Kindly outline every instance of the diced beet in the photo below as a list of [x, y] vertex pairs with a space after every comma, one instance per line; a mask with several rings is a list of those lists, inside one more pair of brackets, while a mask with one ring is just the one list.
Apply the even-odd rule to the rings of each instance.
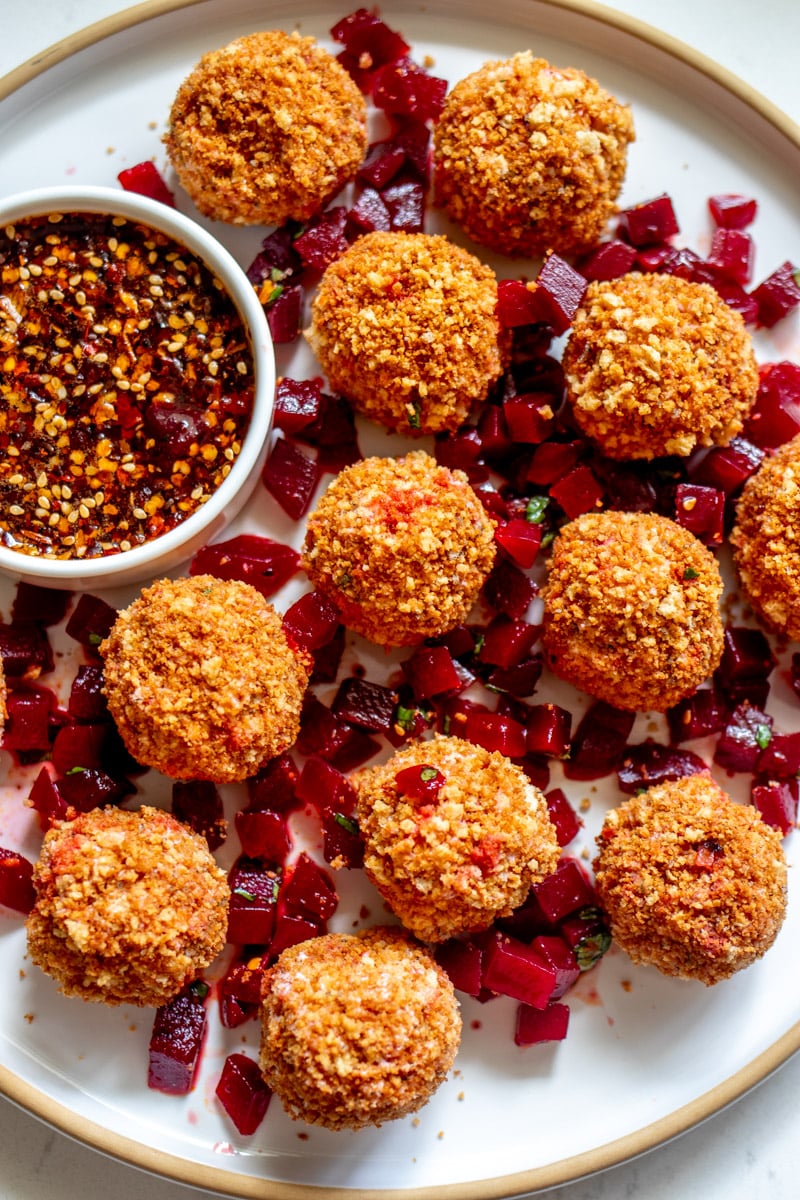
[[495, 531], [495, 540], [520, 568], [529, 569], [534, 565], [542, 541], [542, 530], [539, 524], [520, 518], [511, 518], [508, 522], [498, 524]]
[[559, 935], [539, 935], [532, 941], [532, 948], [556, 970], [556, 984], [552, 998], [556, 1000], [561, 998], [577, 980], [581, 973], [574, 951]]
[[620, 790], [627, 794], [635, 794], [646, 788], [708, 771], [708, 764], [698, 755], [690, 751], [683, 751], [651, 741], [627, 747], [617, 773]]
[[34, 622], [46, 627], [57, 624], [64, 619], [72, 600], [72, 593], [67, 590], [56, 589], [19, 581], [16, 586], [11, 612], [12, 624], [23, 621]]
[[310, 756], [304, 764], [297, 785], [297, 795], [299, 800], [314, 807], [320, 812], [327, 809], [349, 813], [354, 811], [356, 798], [353, 786], [342, 772], [318, 756]]
[[487, 404], [478, 418], [477, 431], [481, 441], [484, 457], [501, 460], [512, 451], [513, 445], [508, 428], [503, 409], [495, 404]]
[[603, 701], [595, 701], [590, 705], [578, 725], [573, 738], [568, 761], [564, 765], [565, 774], [570, 778], [585, 780], [599, 778], [615, 770], [623, 754], [636, 714], [617, 709]]
[[381, 196], [388, 212], [392, 231], [413, 233], [423, 231], [425, 207], [425, 188], [420, 182], [415, 180], [399, 180], [391, 183], [382, 191]]
[[280, 872], [265, 868], [261, 861], [241, 857], [235, 862], [228, 877], [231, 893], [226, 941], [233, 943], [251, 945], [266, 945], [271, 938], [275, 916], [275, 909], [280, 882]]
[[513, 618], [524, 618], [527, 611], [538, 590], [536, 583], [511, 561], [503, 556], [499, 556], [495, 561], [489, 576], [484, 586], [483, 594], [487, 602], [492, 608]]
[[167, 186], [160, 172], [152, 160], [145, 160], [129, 168], [121, 170], [117, 176], [118, 181], [124, 190], [142, 195], [172, 207], [176, 207], [175, 197], [173, 193]]
[[773, 718], [759, 709], [745, 703], [738, 706], [730, 716], [718, 740], [714, 755], [714, 762], [732, 772], [754, 772], [761, 753], [765, 750], [772, 738]]
[[319, 471], [337, 473], [345, 467], [359, 460], [361, 456], [356, 433], [354, 414], [348, 402], [340, 397], [322, 393], [320, 414], [317, 420], [304, 428], [298, 436], [302, 440], [318, 448], [317, 464]]
[[273, 343], [284, 345], [294, 342], [299, 335], [303, 295], [303, 289], [299, 285], [291, 286], [276, 284], [265, 301], [265, 311]]
[[256, 1005], [260, 1003], [262, 983], [266, 965], [266, 958], [262, 953], [246, 954], [244, 958], [234, 960], [230, 965], [225, 976], [220, 983], [220, 994], [231, 995], [243, 1004]]
[[633, 270], [637, 255], [635, 249], [631, 244], [615, 239], [601, 244], [588, 254], [579, 264], [579, 269], [586, 281], [608, 281], [619, 277]]
[[460, 734], [467, 740], [490, 751], [497, 751], [509, 758], [523, 757], [527, 749], [526, 731], [524, 726], [512, 718], [498, 713], [489, 712], [485, 713], [472, 711], [468, 713]]
[[[359, 234], [377, 231], [386, 232], [392, 229], [392, 220], [391, 215], [379, 191], [372, 187], [366, 187], [360, 193], [354, 204], [348, 211], [348, 234], [355, 232]], [[400, 160], [404, 159], [403, 151], [400, 151]]]
[[99, 665], [81, 665], [72, 682], [68, 704], [68, 712], [75, 721], [84, 721], [92, 723], [98, 723], [109, 719], [107, 703], [103, 688], [104, 684], [103, 671]]
[[65, 626], [66, 633], [80, 644], [95, 649], [108, 635], [117, 617], [117, 611], [100, 598], [84, 592], [79, 598]]
[[40, 828], [45, 832], [56, 822], [68, 819], [72, 815], [66, 802], [59, 792], [53, 777], [46, 766], [42, 767], [33, 784], [28, 798], [30, 805], [38, 815]]
[[671, 740], [673, 744], [688, 740], [707, 736], [719, 732], [726, 724], [727, 710], [713, 689], [697, 690], [692, 696], [680, 701], [667, 712]]
[[[670, 259], [673, 253], [673, 249], [669, 244], [659, 243], [654, 245], [637, 248], [635, 268], [645, 272], [659, 272]], [[622, 227], [619, 232], [623, 232]]]
[[296, 743], [296, 747], [299, 753], [305, 756], [318, 755], [329, 762], [356, 733], [353, 727], [336, 715], [312, 693], [307, 693], [304, 699], [301, 714], [301, 727]]
[[33, 874], [33, 864], [18, 852], [0, 846], [0, 904], [6, 907], [27, 915], [35, 905], [36, 895], [32, 880]]
[[528, 656], [520, 662], [508, 667], [496, 667], [490, 672], [485, 681], [487, 687], [494, 691], [507, 694], [514, 697], [521, 698], [530, 696], [534, 693], [543, 669], [543, 657], [540, 653]]
[[637, 247], [647, 246], [656, 243], [665, 242], [679, 232], [679, 227], [670, 196], [663, 194], [648, 201], [640, 203], [622, 211], [620, 215], [620, 228], [631, 243]]
[[295, 239], [302, 227], [293, 221], [289, 221], [277, 228], [262, 241], [259, 253], [248, 268], [246, 273], [250, 282], [257, 285], [266, 281], [278, 282], [293, 276], [297, 277], [302, 274], [300, 258], [295, 248]]
[[716, 225], [721, 228], [742, 230], [754, 221], [757, 211], [757, 200], [737, 194], [717, 194], [709, 197], [708, 204], [709, 210]]
[[274, 423], [276, 427], [291, 437], [319, 418], [322, 401], [321, 385], [318, 380], [297, 380], [284, 377], [277, 382], [275, 398]]
[[515, 1044], [522, 1047], [549, 1042], [563, 1040], [567, 1035], [570, 1013], [569, 1007], [563, 1003], [551, 1002], [543, 1011], [521, 1003], [517, 1010], [514, 1039]]
[[339, 21], [330, 30], [332, 38], [344, 46], [348, 52], [356, 58], [368, 57], [372, 69], [394, 61], [407, 55], [410, 47], [399, 33], [393, 30], [378, 16], [376, 11], [360, 8]]
[[482, 968], [483, 952], [479, 943], [469, 938], [462, 940], [453, 938], [438, 945], [435, 951], [435, 957], [438, 964], [445, 971], [454, 987], [465, 994], [477, 997], [482, 993]]
[[728, 446], [715, 447], [689, 464], [688, 470], [691, 481], [720, 489], [728, 495], [732, 494], [757, 470], [764, 458], [764, 451], [743, 437], [734, 437]]
[[374, 193], [379, 193], [397, 174], [406, 162], [406, 155], [402, 146], [390, 140], [375, 143], [371, 145], [357, 172], [357, 179], [368, 185]]
[[325, 861], [339, 868], [356, 869], [363, 867], [364, 855], [364, 845], [361, 837], [357, 819], [354, 815], [326, 808], [321, 815], [323, 834], [323, 854]]
[[541, 443], [552, 431], [554, 419], [552, 397], [547, 393], [528, 393], [506, 398], [503, 402], [503, 411], [509, 433], [515, 443], [532, 444]]
[[547, 486], [564, 477], [577, 463], [586, 446], [583, 442], [575, 440], [567, 442], [548, 441], [538, 445], [534, 451], [527, 473], [527, 481], [536, 485]]
[[318, 936], [325, 931], [325, 922], [316, 917], [283, 911], [279, 908], [276, 918], [275, 928], [270, 945], [270, 958], [277, 958], [283, 950]]
[[757, 763], [757, 771], [770, 778], [782, 781], [797, 780], [800, 769], [800, 733], [780, 734], [773, 733], [766, 747], [759, 756]]
[[750, 282], [755, 258], [755, 248], [752, 236], [737, 229], [719, 228], [714, 233], [708, 258], [709, 263], [726, 278], [743, 285]]
[[321, 592], [313, 591], [303, 595], [286, 610], [282, 621], [284, 631], [298, 649], [305, 651], [314, 651], [331, 642], [339, 626], [340, 620], [339, 610], [333, 602]]
[[725, 493], [718, 489], [696, 484], [687, 484], [681, 483], [676, 486], [674, 518], [675, 522], [692, 533], [708, 546], [716, 546], [721, 544], [724, 537]]
[[552, 997], [557, 981], [557, 970], [536, 951], [522, 942], [498, 932], [494, 932], [486, 942], [483, 954], [482, 985], [495, 993], [511, 997], [539, 1009], [544, 1009]]
[[173, 815], [180, 821], [205, 838], [211, 851], [220, 847], [226, 840], [227, 830], [222, 799], [216, 786], [213, 782], [205, 780], [192, 780], [190, 781], [174, 781], [172, 785], [171, 807]]
[[259, 1011], [258, 1006], [245, 1004], [233, 996], [220, 992], [219, 999], [219, 1011], [220, 1021], [224, 1029], [235, 1029], [256, 1017]]
[[555, 829], [558, 843], [562, 848], [570, 843], [578, 833], [583, 824], [562, 789], [555, 788], [544, 793], [548, 808], [550, 820]]
[[478, 655], [479, 661], [505, 668], [512, 667], [524, 661], [541, 635], [541, 627], [519, 618], [513, 618], [500, 613], [486, 626]]
[[52, 761], [55, 768], [60, 774], [66, 774], [73, 769], [102, 768], [104, 761], [103, 754], [104, 746], [109, 734], [109, 726], [105, 724], [92, 724], [88, 724], [63, 726], [57, 733], [52, 750]]
[[533, 289], [521, 280], [504, 279], [498, 281], [497, 315], [501, 328], [508, 329], [540, 322], [540, 312]]
[[539, 319], [547, 322], [558, 336], [565, 333], [572, 323], [585, 293], [587, 281], [583, 275], [557, 254], [550, 252], [545, 258], [535, 282], [534, 298], [539, 312]]
[[50, 747], [50, 717], [54, 707], [55, 696], [48, 688], [32, 688], [24, 690], [9, 692], [6, 699], [7, 716], [1, 744], [6, 751], [47, 751]]
[[570, 470], [550, 488], [550, 495], [559, 505], [570, 519], [601, 508], [604, 494], [603, 487], [589, 466], [585, 464], [578, 464]]
[[278, 865], [283, 864], [291, 848], [291, 840], [285, 817], [282, 813], [271, 811], [254, 811], [240, 810], [235, 813], [235, 825], [243, 853], [250, 858], [258, 858], [270, 863]]
[[477, 429], [472, 428], [438, 435], [435, 442], [434, 452], [436, 460], [439, 465], [462, 470], [472, 478], [472, 474], [482, 454], [483, 444]]
[[233, 1053], [226, 1058], [215, 1093], [225, 1111], [241, 1135], [249, 1136], [257, 1130], [267, 1111], [272, 1093], [262, 1076], [259, 1064], [251, 1058], [241, 1053]]
[[295, 240], [295, 248], [304, 266], [323, 271], [349, 248], [345, 232], [347, 213], [345, 206], [336, 206], [320, 214]]
[[572, 716], [569, 711], [555, 704], [546, 703], [530, 707], [526, 724], [526, 743], [528, 752], [563, 759], [569, 753]]
[[591, 970], [607, 951], [611, 944], [611, 936], [602, 911], [593, 904], [565, 917], [558, 923], [558, 931], [574, 952], [581, 971]]
[[203, 547], [192, 559], [189, 570], [190, 575], [209, 574], [224, 580], [238, 580], [248, 583], [266, 597], [271, 597], [300, 569], [300, 555], [292, 548], [271, 538], [254, 534], [241, 534], [230, 539]]
[[248, 809], [252, 811], [270, 811], [285, 812], [295, 807], [298, 801], [296, 790], [300, 773], [290, 753], [284, 753], [272, 759], [252, 777], [247, 780], [247, 787], [249, 800]]
[[722, 691], [729, 695], [736, 694], [739, 689], [751, 682], [766, 680], [777, 664], [766, 635], [758, 628], [727, 625], [724, 631], [722, 656], [714, 676], [715, 682]]
[[562, 857], [559, 861], [556, 870], [535, 886], [534, 891], [541, 907], [548, 919], [555, 923], [578, 910], [595, 904], [595, 896], [589, 878], [577, 859], [570, 857]]
[[797, 825], [799, 788], [797, 778], [763, 783], [754, 782], [751, 790], [751, 802], [758, 810], [766, 823], [778, 829], [784, 837]]
[[800, 305], [800, 284], [798, 280], [799, 269], [788, 260], [774, 271], [751, 292], [758, 304], [759, 323], [762, 327], [771, 328]]
[[592, 464], [594, 472], [602, 486], [607, 508], [618, 511], [649, 513], [661, 510], [660, 496], [655, 487], [652, 479], [645, 471], [641, 462], [624, 463], [596, 457]]
[[785, 360], [762, 365], [759, 370], [759, 384], [755, 404], [745, 424], [745, 433], [757, 446], [767, 449], [776, 448], [800, 433], [800, 365]]
[[341, 682], [331, 706], [334, 713], [349, 723], [374, 732], [387, 732], [394, 723], [394, 716], [398, 697], [396, 692], [387, 687], [357, 676], [350, 676]]
[[149, 1045], [148, 1087], [173, 1095], [187, 1094], [193, 1089], [206, 1031], [206, 1010], [203, 998], [197, 994], [201, 989], [196, 985], [188, 985], [172, 1000], [157, 1009]]
[[422, 700], [461, 689], [461, 680], [450, 652], [445, 646], [419, 646], [402, 664], [403, 673], [417, 700]]
[[447, 81], [429, 74], [407, 57], [403, 57], [380, 68], [376, 74], [373, 89], [373, 100], [376, 107], [392, 114], [412, 116], [421, 121], [437, 119], [441, 112], [447, 90]]
[[275, 443], [264, 466], [262, 477], [265, 486], [289, 516], [298, 521], [308, 511], [321, 475], [318, 463], [292, 442], [285, 438], [278, 438]]
[[4, 673], [7, 678], [21, 678], [34, 679], [55, 669], [52, 649], [45, 628], [38, 623], [27, 621], [20, 621], [12, 624], [0, 623], [0, 657], [2, 657]]
[[756, 300], [746, 291], [744, 287], [733, 281], [721, 278], [710, 281], [718, 294], [730, 308], [740, 313], [745, 324], [752, 326], [756, 324], [758, 319], [758, 305]]
[[440, 790], [445, 782], [445, 776], [436, 768], [430, 765], [422, 764], [415, 764], [404, 768], [397, 772], [394, 780], [398, 795], [425, 804], [435, 804], [438, 799]]
[[338, 903], [338, 896], [330, 876], [307, 854], [303, 851], [296, 861], [281, 890], [281, 904], [290, 912], [327, 921], [336, 910]]
[[72, 770], [57, 781], [56, 788], [67, 806], [75, 809], [80, 812], [88, 812], [100, 807], [118, 804], [135, 791], [134, 787], [126, 781], [113, 778], [98, 768], [86, 767]]

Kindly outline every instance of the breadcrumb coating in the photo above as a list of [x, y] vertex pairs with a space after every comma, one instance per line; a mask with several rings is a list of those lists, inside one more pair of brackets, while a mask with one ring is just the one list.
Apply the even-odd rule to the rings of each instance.
[[598, 897], [609, 918], [613, 937], [635, 963], [653, 965], [666, 975], [699, 980], [709, 987], [751, 964], [772, 946], [785, 916], [787, 875], [780, 833], [766, 824], [753, 806], [735, 804], [708, 774], [701, 773], [648, 789], [608, 813], [598, 840], [599, 852], [594, 864]]
[[222, 951], [226, 934], [229, 891], [225, 873], [217, 866], [204, 839], [161, 810], [145, 806], [134, 813], [116, 808], [97, 809], [48, 830], [33, 874], [37, 901], [27, 920], [28, 950], [31, 959], [58, 983], [63, 994], [114, 1005], [160, 1006], [171, 999]]
[[759, 617], [773, 630], [795, 641], [800, 640], [800, 437], [795, 437], [764, 460], [757, 472], [746, 483], [737, 505], [735, 522], [730, 535], [734, 561], [744, 594]]
[[366, 101], [346, 70], [312, 38], [275, 30], [247, 35], [205, 55], [179, 88], [171, 108], [169, 128], [164, 139], [168, 155], [180, 181], [202, 214], [217, 220], [240, 225], [280, 225], [290, 218], [303, 222], [316, 213], [354, 176], [367, 148]]
[[298, 733], [303, 697], [309, 680], [309, 661], [289, 645], [279, 615], [255, 588], [243, 582], [219, 580], [208, 574], [174, 580], [162, 579], [145, 589], [137, 600], [119, 614], [107, 639], [100, 645], [109, 708], [129, 752], [141, 763], [155, 768], [174, 779], [206, 779], [220, 783], [246, 779], [293, 743]]
[[528, 50], [503, 61], [490, 61], [452, 87], [434, 131], [434, 171], [435, 201], [475, 241], [505, 255], [537, 256], [551, 250], [568, 255], [591, 245], [598, 239], [612, 213], [625, 176], [628, 144], [635, 138], [631, 111], [578, 68], [557, 68]]
[[563, 355], [568, 400], [577, 424], [605, 455], [615, 459], [648, 459], [668, 455], [688, 456], [697, 446], [726, 445], [740, 430], [755, 401], [758, 385], [758, 371], [751, 340], [741, 315], [726, 304], [710, 285], [691, 282], [676, 276], [632, 273], [616, 279], [590, 283], [574, 320]]
[[[560, 851], [544, 796], [528, 779], [524, 772], [502, 755], [450, 736], [410, 744], [397, 751], [387, 763], [363, 770], [352, 778], [358, 795], [358, 820], [365, 847], [364, 871], [404, 925], [423, 941], [434, 942], [487, 928], [498, 917], [507, 916], [526, 899], [530, 888], [555, 870]], [[395, 778], [400, 771], [413, 766], [435, 768], [445, 778], [433, 802], [422, 801], [400, 791]]]
[[662, 712], [693, 692], [719, 665], [724, 635], [719, 602], [724, 588], [715, 557], [694, 535], [667, 518], [653, 514], [606, 512], [585, 514], [563, 527], [554, 541], [544, 593], [543, 639], [550, 667], [558, 675], [590, 694], [624, 710]]
[[412, 645], [453, 628], [468, 615], [494, 562], [494, 523], [487, 515], [463, 472], [441, 467], [425, 451], [414, 451], [401, 458], [370, 457], [340, 471], [308, 518], [301, 562], [312, 583], [338, 605], [344, 625], [381, 646]]
[[493, 271], [465, 250], [440, 235], [378, 231], [361, 237], [325, 271], [312, 305], [312, 323], [306, 335], [333, 389], [347, 397], [360, 413], [390, 430], [423, 435], [458, 429], [474, 405], [484, 401], [506, 365], [510, 343], [508, 334], [501, 332], [497, 316], [497, 283]]
[[292, 1117], [335, 1130], [364, 1128], [402, 1117], [421, 1108], [444, 1080], [455, 1058], [460, 1039], [461, 1017], [452, 984], [429, 952], [398, 929], [377, 927], [357, 935], [327, 934], [285, 950], [263, 980], [261, 1065], [264, 1078]]

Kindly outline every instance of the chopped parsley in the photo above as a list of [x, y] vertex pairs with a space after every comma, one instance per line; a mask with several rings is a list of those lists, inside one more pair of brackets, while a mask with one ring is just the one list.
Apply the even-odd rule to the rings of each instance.
[[525, 515], [525, 520], [531, 523], [538, 524], [542, 522], [547, 508], [550, 502], [549, 497], [541, 495], [532, 497], [527, 504]]

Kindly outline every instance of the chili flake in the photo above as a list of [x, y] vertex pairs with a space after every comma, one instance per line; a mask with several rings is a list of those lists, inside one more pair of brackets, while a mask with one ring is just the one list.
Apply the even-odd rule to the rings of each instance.
[[173, 529], [199, 508], [225, 479], [240, 451], [253, 407], [253, 360], [242, 321], [228, 293], [203, 262], [172, 238], [143, 224], [110, 214], [68, 213], [34, 217], [0, 229], [0, 544], [26, 554], [57, 558], [92, 558], [127, 550]]

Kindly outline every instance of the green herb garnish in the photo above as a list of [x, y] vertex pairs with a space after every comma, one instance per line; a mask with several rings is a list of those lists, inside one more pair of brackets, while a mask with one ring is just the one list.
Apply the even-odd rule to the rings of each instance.
[[347, 832], [353, 836], [359, 836], [360, 830], [358, 823], [355, 819], [349, 817], [342, 813], [333, 813], [334, 821]]
[[233, 888], [233, 894], [242, 898], [250, 902], [256, 901], [257, 897], [255, 894], [242, 887]]
[[755, 735], [756, 742], [760, 749], [766, 749], [772, 740], [772, 731], [768, 725], [764, 724], [760, 724], [756, 726]]
[[525, 515], [525, 520], [531, 523], [538, 524], [542, 522], [547, 508], [550, 502], [549, 496], [532, 496], [527, 505]]
[[699, 576], [699, 571], [692, 567], [688, 567], [684, 570], [683, 579], [686, 580], [696, 580]]

